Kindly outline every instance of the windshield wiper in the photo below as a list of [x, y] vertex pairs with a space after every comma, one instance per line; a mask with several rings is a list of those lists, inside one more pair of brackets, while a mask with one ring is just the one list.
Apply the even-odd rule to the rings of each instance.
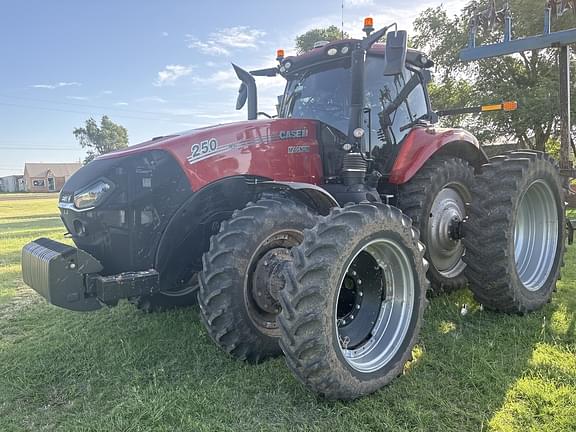
[[298, 81], [291, 92], [286, 99], [286, 103], [284, 105], [283, 114], [286, 118], [291, 109], [291, 105], [294, 103], [294, 99], [298, 88], [301, 84], [310, 74], [310, 72], [305, 72], [302, 76]]
[[423, 115], [422, 115], [405, 125], [399, 128], [399, 131], [402, 132], [406, 131], [406, 130], [411, 128], [416, 125], [420, 124], [424, 124], [423, 121], [429, 119], [429, 114], [427, 113]]

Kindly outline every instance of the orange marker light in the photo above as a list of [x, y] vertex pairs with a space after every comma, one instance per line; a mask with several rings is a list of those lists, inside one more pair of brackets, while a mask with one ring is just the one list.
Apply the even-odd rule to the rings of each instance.
[[518, 105], [517, 101], [507, 101], [503, 103], [503, 107], [504, 111], [514, 111], [518, 109]]
[[283, 49], [278, 49], [277, 52], [277, 60], [282, 60], [285, 56], [285, 50]]
[[366, 28], [373, 27], [373, 18], [371, 17], [366, 17], [364, 20], [364, 27]]

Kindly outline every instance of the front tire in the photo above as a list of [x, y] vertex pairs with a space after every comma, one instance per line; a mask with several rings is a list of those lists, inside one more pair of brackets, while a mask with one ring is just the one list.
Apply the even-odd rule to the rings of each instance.
[[211, 238], [209, 251], [203, 255], [203, 270], [200, 274], [200, 288], [198, 295], [201, 317], [210, 337], [225, 351], [237, 359], [255, 363], [282, 354], [278, 344], [279, 331], [276, 318], [280, 308], [277, 298], [278, 292], [283, 286], [282, 269], [286, 261], [290, 260], [290, 249], [302, 241], [304, 229], [312, 227], [316, 222], [316, 216], [305, 206], [283, 197], [260, 199], [255, 203], [250, 203], [243, 209], [235, 211], [231, 219], [222, 223], [220, 232]]
[[410, 219], [395, 208], [384, 204], [360, 204], [334, 210], [311, 230], [306, 231], [304, 243], [293, 250], [294, 262], [288, 267], [286, 286], [280, 293], [282, 310], [278, 320], [282, 334], [280, 343], [288, 365], [298, 379], [311, 389], [328, 399], [354, 399], [375, 391], [402, 373], [405, 364], [411, 357], [411, 352], [418, 336], [426, 303], [426, 291], [428, 284], [426, 277], [427, 264], [423, 257], [424, 247], [418, 240], [418, 232], [412, 227]]
[[482, 167], [483, 173], [478, 178], [473, 197], [469, 224], [465, 234], [467, 273], [472, 291], [479, 302], [492, 309], [510, 313], [524, 313], [539, 309], [549, 301], [559, 278], [565, 247], [565, 214], [562, 182], [556, 162], [545, 154], [533, 151], [519, 151], [496, 157]]

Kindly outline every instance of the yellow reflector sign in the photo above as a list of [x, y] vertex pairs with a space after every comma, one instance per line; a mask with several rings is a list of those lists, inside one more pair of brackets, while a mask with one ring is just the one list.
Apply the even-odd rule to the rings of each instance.
[[515, 111], [518, 107], [517, 101], [507, 101], [500, 104], [496, 104], [486, 105], [481, 106], [481, 111], [483, 112], [498, 111]]

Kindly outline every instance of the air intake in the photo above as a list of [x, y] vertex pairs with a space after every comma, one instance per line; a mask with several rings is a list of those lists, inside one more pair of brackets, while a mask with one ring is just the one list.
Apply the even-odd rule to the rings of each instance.
[[364, 157], [361, 153], [349, 153], [344, 156], [342, 174], [343, 180], [345, 185], [349, 186], [359, 184], [363, 184], [365, 180], [368, 164]]

